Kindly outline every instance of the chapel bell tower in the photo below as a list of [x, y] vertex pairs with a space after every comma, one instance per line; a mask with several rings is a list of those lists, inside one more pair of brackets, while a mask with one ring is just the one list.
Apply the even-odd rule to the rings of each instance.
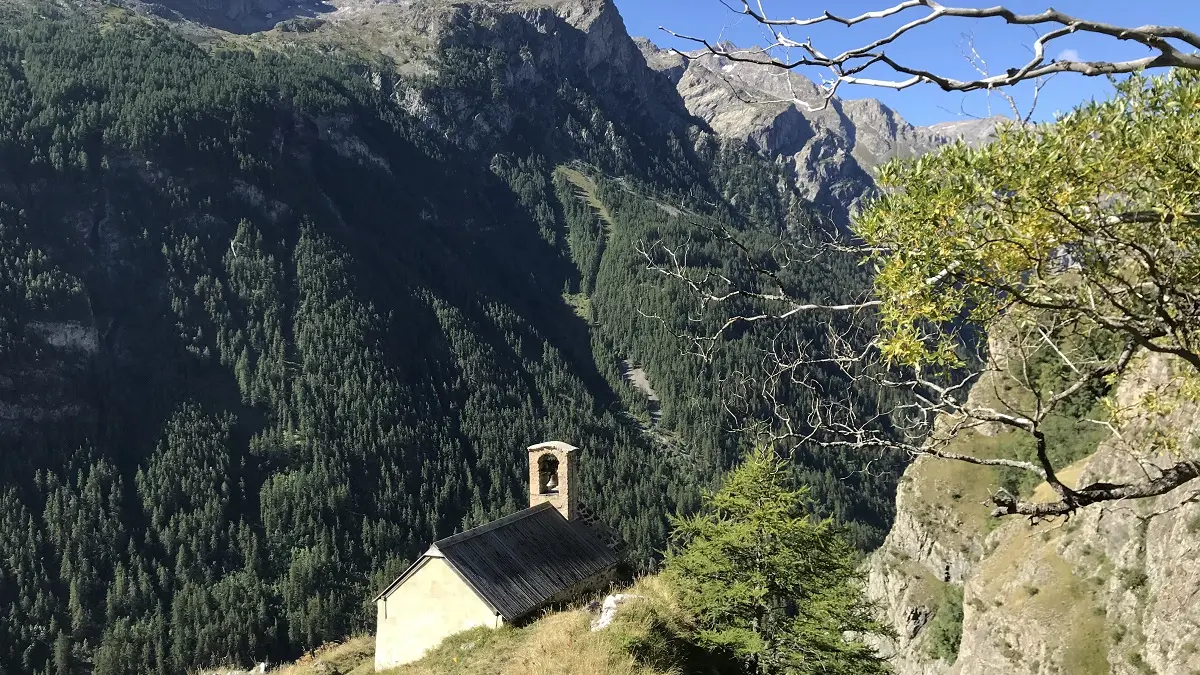
[[577, 479], [578, 471], [578, 448], [559, 441], [553, 441], [534, 445], [528, 448], [530, 480], [530, 507], [546, 502], [550, 503], [569, 521], [579, 516]]

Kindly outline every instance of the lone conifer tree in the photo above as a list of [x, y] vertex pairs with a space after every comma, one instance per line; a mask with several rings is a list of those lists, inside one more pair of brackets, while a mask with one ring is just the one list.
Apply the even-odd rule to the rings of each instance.
[[705, 497], [703, 511], [694, 516], [675, 519], [674, 546], [667, 556], [666, 574], [679, 590], [682, 604], [698, 621], [698, 642], [704, 647], [733, 655], [755, 674], [806, 673], [869, 675], [890, 672], [884, 661], [862, 639], [865, 634], [886, 632], [874, 618], [870, 602], [864, 596], [853, 549], [833, 522], [812, 517], [806, 489], [794, 487], [788, 464], [761, 446], [750, 453], [742, 465], [730, 474], [721, 490]]

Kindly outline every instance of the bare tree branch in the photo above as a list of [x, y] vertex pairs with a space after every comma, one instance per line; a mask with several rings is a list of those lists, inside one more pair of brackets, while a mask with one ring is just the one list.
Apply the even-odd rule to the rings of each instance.
[[1096, 503], [1148, 498], [1164, 495], [1187, 483], [1200, 477], [1200, 460], [1181, 461], [1161, 471], [1157, 478], [1126, 485], [1099, 484], [1071, 491], [1068, 497], [1058, 502], [1038, 503], [1023, 501], [1003, 492], [992, 498], [996, 507], [992, 512], [994, 516], [1021, 515], [1033, 518], [1046, 518], [1070, 515], [1080, 508]]
[[[1062, 73], [1076, 73], [1090, 77], [1133, 73], [1148, 69], [1178, 67], [1200, 70], [1200, 56], [1183, 49], [1200, 50], [1200, 34], [1178, 26], [1147, 25], [1128, 27], [1080, 18], [1053, 9], [1031, 14], [1019, 14], [1003, 6], [981, 8], [945, 6], [933, 0], [909, 0], [854, 16], [840, 16], [828, 11], [809, 18], [777, 18], [769, 15], [760, 1], [741, 0], [740, 7], [725, 3], [731, 10], [754, 20], [766, 29], [774, 43], [762, 48], [740, 50], [659, 27], [672, 36], [702, 46], [702, 52], [737, 62], [760, 63], [787, 70], [803, 67], [827, 68], [833, 76], [822, 84], [826, 105], [843, 83], [902, 90], [920, 84], [933, 84], [950, 93], [1000, 89]], [[920, 29], [941, 19], [952, 18], [997, 19], [1014, 26], [1051, 27], [1035, 39], [1029, 60], [998, 74], [988, 74], [985, 68], [977, 78], [960, 80], [895, 60], [887, 54], [886, 48]], [[836, 54], [826, 54], [808, 38], [800, 42], [786, 35], [789, 29], [834, 22], [850, 28], [923, 9], [927, 11], [882, 36]], [[1093, 34], [1142, 45], [1152, 52], [1144, 57], [1118, 61], [1081, 61], [1046, 58], [1047, 48], [1055, 41], [1075, 34]], [[878, 64], [903, 77], [893, 79], [866, 77], [864, 71]], [[799, 50], [803, 57], [779, 59], [771, 56], [774, 50]]]

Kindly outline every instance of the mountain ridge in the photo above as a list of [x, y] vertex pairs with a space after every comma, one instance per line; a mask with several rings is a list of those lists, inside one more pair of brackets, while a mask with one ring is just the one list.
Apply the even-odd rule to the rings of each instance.
[[[432, 73], [438, 68], [429, 58], [440, 47], [461, 39], [470, 26], [490, 26], [492, 34], [519, 33], [517, 23], [529, 24], [539, 36], [564, 45], [572, 42], [552, 39], [563, 30], [578, 31], [584, 45], [578, 54], [565, 48], [552, 59], [579, 64], [599, 77], [597, 89], [628, 97], [651, 109], [660, 124], [680, 128], [697, 123], [720, 137], [746, 143], [770, 158], [784, 161], [803, 196], [840, 227], [848, 226], [851, 214], [873, 193], [872, 169], [891, 158], [917, 156], [960, 138], [974, 145], [988, 140], [1005, 117], [947, 121], [926, 127], [914, 126], [876, 99], [832, 99], [826, 104], [817, 84], [801, 75], [699, 52], [685, 54], [657, 47], [649, 38], [630, 36], [613, 0], [463, 0], [453, 3], [412, 0], [378, 4], [352, 0], [331, 0], [320, 5], [320, 12], [298, 3], [296, 16], [314, 18], [320, 26], [297, 34], [294, 24], [271, 11], [280, 0], [225, 0], [230, 3], [266, 2], [245, 11], [263, 16], [263, 21], [245, 23], [246, 32], [303, 40], [336, 34], [351, 42], [364, 41], [415, 73]], [[154, 8], [188, 6], [209, 7], [203, 0], [157, 0], [158, 5], [140, 0], [121, 0], [129, 6], [155, 14]], [[214, 27], [236, 28], [217, 21]], [[495, 116], [503, 130], [503, 116]], [[537, 69], [547, 70], [545, 61]]]
[[[661, 49], [647, 38], [635, 39], [648, 64], [674, 84], [689, 111], [721, 136], [744, 141], [770, 157], [785, 161], [804, 196], [815, 203], [838, 225], [847, 226], [851, 215], [873, 192], [872, 169], [890, 159], [918, 156], [961, 138], [970, 143], [983, 143], [1006, 118], [1000, 117], [942, 123], [928, 127], [915, 127], [877, 99], [825, 99], [824, 93], [813, 81], [796, 73], [700, 51], [686, 53]], [[742, 57], [755, 60], [755, 53], [746, 50]]]

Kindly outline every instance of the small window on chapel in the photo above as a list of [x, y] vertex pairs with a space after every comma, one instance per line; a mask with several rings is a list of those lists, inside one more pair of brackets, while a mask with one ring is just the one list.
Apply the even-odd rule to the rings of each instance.
[[558, 475], [559, 463], [557, 458], [551, 454], [547, 454], [540, 457], [538, 461], [539, 473], [539, 494], [553, 494], [558, 492], [559, 479]]

